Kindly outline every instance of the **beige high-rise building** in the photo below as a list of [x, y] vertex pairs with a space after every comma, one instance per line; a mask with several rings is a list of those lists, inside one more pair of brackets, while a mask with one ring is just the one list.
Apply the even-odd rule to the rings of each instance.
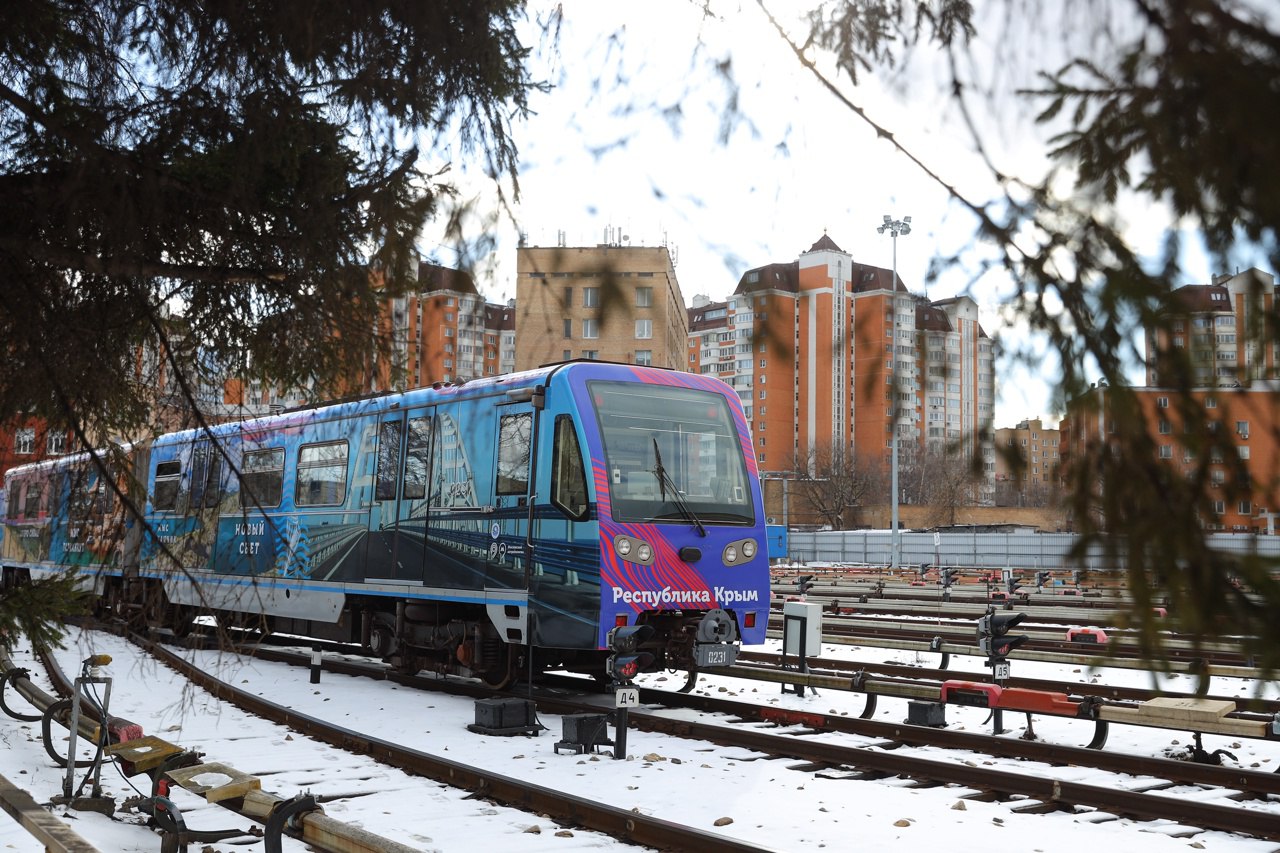
[[[1058, 428], [1045, 427], [1041, 418], [1022, 420], [1015, 427], [995, 429], [995, 480], [997, 505], [1041, 505], [1048, 499], [1058, 484], [1059, 447], [1060, 435]], [[1015, 452], [1023, 464], [1016, 465], [1013, 457]]]
[[583, 358], [684, 369], [687, 350], [687, 313], [668, 248], [603, 244], [592, 247], [518, 247], [517, 254], [515, 333], [518, 344], [515, 369], [530, 369], [544, 364]]

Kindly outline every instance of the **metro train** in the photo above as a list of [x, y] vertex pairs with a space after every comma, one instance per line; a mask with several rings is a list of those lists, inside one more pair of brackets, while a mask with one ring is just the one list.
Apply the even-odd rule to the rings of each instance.
[[[762, 499], [750, 433], [735, 391], [717, 379], [664, 369], [590, 361], [283, 412], [272, 416], [168, 434], [94, 458], [84, 453], [13, 469], [7, 475], [2, 559], [5, 584], [73, 567], [105, 612], [180, 631], [202, 614], [268, 631], [359, 643], [404, 671], [428, 669], [507, 684], [524, 670], [566, 669], [604, 676], [610, 633], [619, 626], [650, 625], [642, 650], [653, 654], [652, 668], [697, 670], [734, 663], [741, 644], [763, 643], [769, 612], [769, 574]], [[132, 481], [145, 489], [130, 502], [122, 499]]]

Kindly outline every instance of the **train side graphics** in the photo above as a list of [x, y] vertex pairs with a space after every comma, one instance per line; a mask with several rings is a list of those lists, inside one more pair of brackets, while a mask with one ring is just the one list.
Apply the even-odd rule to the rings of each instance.
[[599, 672], [612, 628], [642, 622], [653, 625], [657, 665], [690, 667], [731, 661], [737, 642], [762, 643], [769, 611], [767, 553], [757, 469], [737, 394], [716, 379], [645, 367], [575, 362], [470, 383], [373, 397], [161, 436], [128, 452], [142, 489], [140, 519], [131, 520], [91, 476], [73, 486], [68, 459], [12, 471], [6, 481], [4, 571], [36, 573], [71, 564], [89, 571], [114, 612], [142, 612], [150, 622], [187, 622], [197, 611], [255, 619], [270, 629], [359, 641], [408, 670], [426, 667], [502, 680], [531, 654], [539, 667], [568, 666]]

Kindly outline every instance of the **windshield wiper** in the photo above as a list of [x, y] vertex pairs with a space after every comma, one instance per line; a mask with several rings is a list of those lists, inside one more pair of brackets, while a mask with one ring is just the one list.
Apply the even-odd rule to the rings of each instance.
[[674, 501], [677, 507], [686, 518], [694, 525], [700, 536], [707, 537], [705, 526], [685, 501], [680, 491], [662, 464], [659, 447], [656, 437], [653, 437], [653, 444], [655, 463], [654, 473], [659, 482], [661, 498], [665, 501], [666, 497], [667, 487], [670, 486]]

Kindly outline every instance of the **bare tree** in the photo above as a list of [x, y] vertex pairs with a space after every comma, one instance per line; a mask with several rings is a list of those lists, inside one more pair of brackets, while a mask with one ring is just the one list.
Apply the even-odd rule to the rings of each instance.
[[877, 497], [885, 491], [884, 466], [879, 460], [855, 454], [851, 447], [825, 445], [815, 447], [797, 468], [794, 477], [797, 497], [811, 513], [836, 530], [847, 526], [849, 511], [864, 503], [871, 497]]

